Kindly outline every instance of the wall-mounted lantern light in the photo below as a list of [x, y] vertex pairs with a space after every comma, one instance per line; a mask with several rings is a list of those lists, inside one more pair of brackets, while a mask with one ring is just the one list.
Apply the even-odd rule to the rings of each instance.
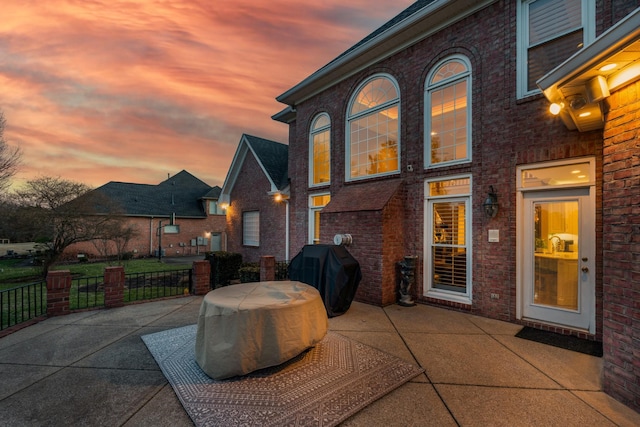
[[498, 211], [498, 207], [499, 207], [497, 199], [497, 195], [492, 185], [491, 184], [490, 190], [486, 199], [483, 204], [484, 211], [487, 217], [493, 218], [497, 215]]

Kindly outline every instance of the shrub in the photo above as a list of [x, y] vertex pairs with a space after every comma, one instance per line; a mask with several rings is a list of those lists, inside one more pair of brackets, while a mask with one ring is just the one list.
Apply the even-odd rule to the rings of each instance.
[[256, 282], [260, 282], [260, 267], [259, 263], [244, 263], [239, 270], [240, 281], [243, 283]]

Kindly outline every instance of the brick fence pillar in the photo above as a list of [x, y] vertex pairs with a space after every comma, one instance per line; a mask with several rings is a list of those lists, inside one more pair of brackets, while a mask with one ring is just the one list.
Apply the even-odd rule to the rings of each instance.
[[47, 316], [55, 316], [69, 314], [69, 297], [71, 286], [71, 273], [67, 270], [60, 271], [49, 271], [46, 278], [47, 294]]
[[209, 260], [198, 260], [193, 262], [192, 271], [193, 289], [194, 295], [204, 295], [209, 292], [211, 288], [210, 283], [211, 265]]
[[105, 303], [106, 308], [120, 307], [124, 305], [124, 295], [125, 277], [124, 266], [115, 266], [113, 267], [106, 267], [104, 273], [104, 281]]
[[260, 259], [260, 282], [269, 281], [275, 281], [275, 256], [262, 256]]

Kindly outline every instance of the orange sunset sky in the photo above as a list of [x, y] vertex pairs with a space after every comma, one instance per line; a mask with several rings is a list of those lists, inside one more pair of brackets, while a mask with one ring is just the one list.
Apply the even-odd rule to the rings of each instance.
[[9, 145], [22, 147], [23, 163], [13, 182], [14, 188], [37, 176], [57, 176], [97, 187], [111, 181], [157, 184], [184, 168], [212, 186], [222, 185], [241, 135], [245, 133], [287, 143], [288, 127], [270, 118], [285, 107], [274, 98], [298, 83], [411, 4], [412, 0], [125, 0], [2, 0], [0, 27], [0, 108], [7, 122], [5, 138]]

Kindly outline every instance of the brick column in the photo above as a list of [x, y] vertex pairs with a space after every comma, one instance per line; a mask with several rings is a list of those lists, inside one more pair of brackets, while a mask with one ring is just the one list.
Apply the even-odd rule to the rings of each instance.
[[262, 256], [260, 259], [260, 282], [269, 281], [275, 281], [275, 256]]
[[71, 285], [71, 273], [67, 270], [60, 271], [48, 271], [46, 280], [47, 292], [47, 316], [53, 316], [64, 315], [69, 314], [69, 297]]
[[124, 305], [124, 294], [125, 276], [124, 267], [120, 266], [116, 266], [112, 267], [106, 267], [104, 273], [104, 281], [105, 303], [106, 308], [120, 307]]
[[193, 287], [195, 295], [203, 295], [207, 294], [211, 290], [210, 281], [211, 265], [209, 260], [199, 260], [193, 262], [192, 273]]

